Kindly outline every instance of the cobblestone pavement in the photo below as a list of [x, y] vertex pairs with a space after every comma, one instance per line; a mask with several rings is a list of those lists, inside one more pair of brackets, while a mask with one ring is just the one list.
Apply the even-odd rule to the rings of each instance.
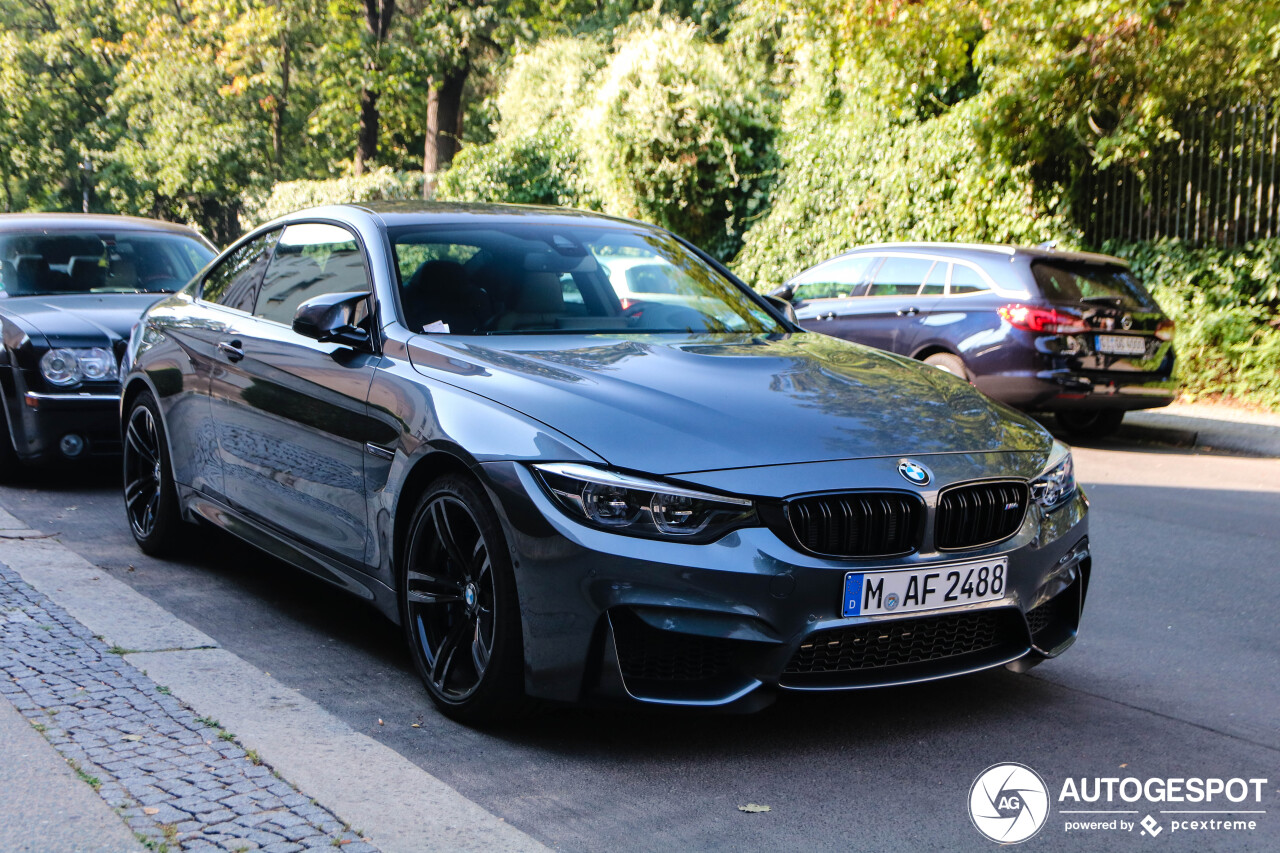
[[352, 853], [377, 853], [376, 849], [240, 747], [217, 723], [197, 716], [120, 657], [61, 608], [21, 580], [15, 572], [0, 563], [0, 693], [30, 721], [147, 845], [155, 850], [214, 851], [262, 850], [274, 853], [337, 848]]

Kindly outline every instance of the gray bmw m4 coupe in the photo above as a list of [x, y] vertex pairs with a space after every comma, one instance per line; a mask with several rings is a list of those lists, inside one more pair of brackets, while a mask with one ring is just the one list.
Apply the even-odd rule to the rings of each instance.
[[472, 723], [513, 712], [529, 699], [754, 708], [781, 692], [846, 690], [935, 679], [1002, 665], [1021, 670], [1062, 652], [1075, 638], [1091, 572], [1085, 497], [1074, 481], [1071, 453], [1030, 419], [981, 395], [968, 383], [910, 359], [805, 331], [693, 245], [650, 225], [557, 209], [388, 203], [312, 208], [261, 227], [227, 249], [183, 290], [151, 307], [132, 335], [123, 363], [124, 498], [133, 535], [148, 553], [182, 548], [184, 523], [211, 523], [373, 604], [402, 628], [427, 691], [445, 713]]

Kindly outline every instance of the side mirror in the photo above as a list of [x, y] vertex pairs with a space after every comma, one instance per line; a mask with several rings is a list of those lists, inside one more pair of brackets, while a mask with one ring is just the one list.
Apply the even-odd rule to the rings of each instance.
[[296, 308], [292, 326], [296, 333], [323, 343], [336, 343], [356, 349], [368, 349], [370, 344], [370, 334], [355, 324], [357, 311], [361, 303], [370, 297], [368, 292], [340, 292], [320, 295], [306, 300]]
[[793, 306], [788, 300], [780, 296], [771, 294], [762, 297], [781, 312], [787, 319], [793, 323], [798, 323], [798, 319]]

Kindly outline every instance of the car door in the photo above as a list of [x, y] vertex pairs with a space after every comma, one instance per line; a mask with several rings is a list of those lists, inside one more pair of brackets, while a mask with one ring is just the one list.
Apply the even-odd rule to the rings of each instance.
[[255, 295], [280, 232], [276, 229], [245, 241], [227, 254], [205, 274], [194, 300], [179, 322], [165, 323], [165, 332], [177, 341], [189, 365], [175, 368], [176, 376], [154, 375], [152, 379], [163, 397], [177, 381], [184, 389], [166, 408], [167, 433], [175, 480], [216, 498], [225, 498], [225, 480], [209, 393], [215, 377], [222, 371], [226, 361], [218, 346], [241, 318], [248, 317], [253, 308]]
[[936, 263], [935, 259], [925, 256], [887, 255], [874, 274], [866, 296], [858, 300], [856, 316], [851, 316], [849, 322], [857, 326], [857, 341], [892, 352], [907, 354], [919, 331], [921, 315], [927, 313], [941, 296], [923, 293], [925, 283]]
[[838, 257], [804, 272], [791, 282], [791, 300], [799, 323], [804, 329], [857, 341], [856, 328], [850, 328], [849, 318], [857, 313], [856, 307], [866, 289], [867, 282], [880, 259], [873, 255], [860, 254]]
[[[357, 568], [363, 565], [368, 521], [364, 487], [364, 458], [369, 420], [365, 406], [377, 356], [334, 343], [321, 343], [292, 331], [292, 319], [297, 306], [309, 298], [326, 293], [371, 291], [367, 260], [355, 233], [329, 223], [288, 224], [280, 237], [256, 296], [253, 314], [238, 316], [219, 343], [222, 366], [211, 391], [228, 498], [233, 507], [253, 520], [323, 554]], [[368, 302], [360, 317], [369, 325]]]

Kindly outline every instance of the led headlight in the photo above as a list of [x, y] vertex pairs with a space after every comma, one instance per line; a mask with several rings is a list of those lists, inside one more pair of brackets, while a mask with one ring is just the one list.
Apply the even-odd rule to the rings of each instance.
[[1044, 470], [1030, 485], [1031, 496], [1040, 507], [1046, 511], [1053, 510], [1067, 502], [1076, 492], [1076, 484], [1071, 453], [1067, 446], [1055, 441], [1052, 448], [1049, 459]]
[[84, 380], [96, 381], [114, 379], [117, 375], [117, 369], [114, 357], [110, 350], [102, 348], [79, 349], [57, 348], [46, 352], [40, 361], [40, 371], [46, 381], [53, 385], [63, 387], [75, 385]]
[[656, 538], [674, 538], [710, 541], [736, 528], [758, 524], [753, 502], [747, 499], [706, 493], [648, 479], [574, 463], [552, 463], [533, 466], [538, 476], [559, 505], [571, 516], [592, 526], [624, 534]]

